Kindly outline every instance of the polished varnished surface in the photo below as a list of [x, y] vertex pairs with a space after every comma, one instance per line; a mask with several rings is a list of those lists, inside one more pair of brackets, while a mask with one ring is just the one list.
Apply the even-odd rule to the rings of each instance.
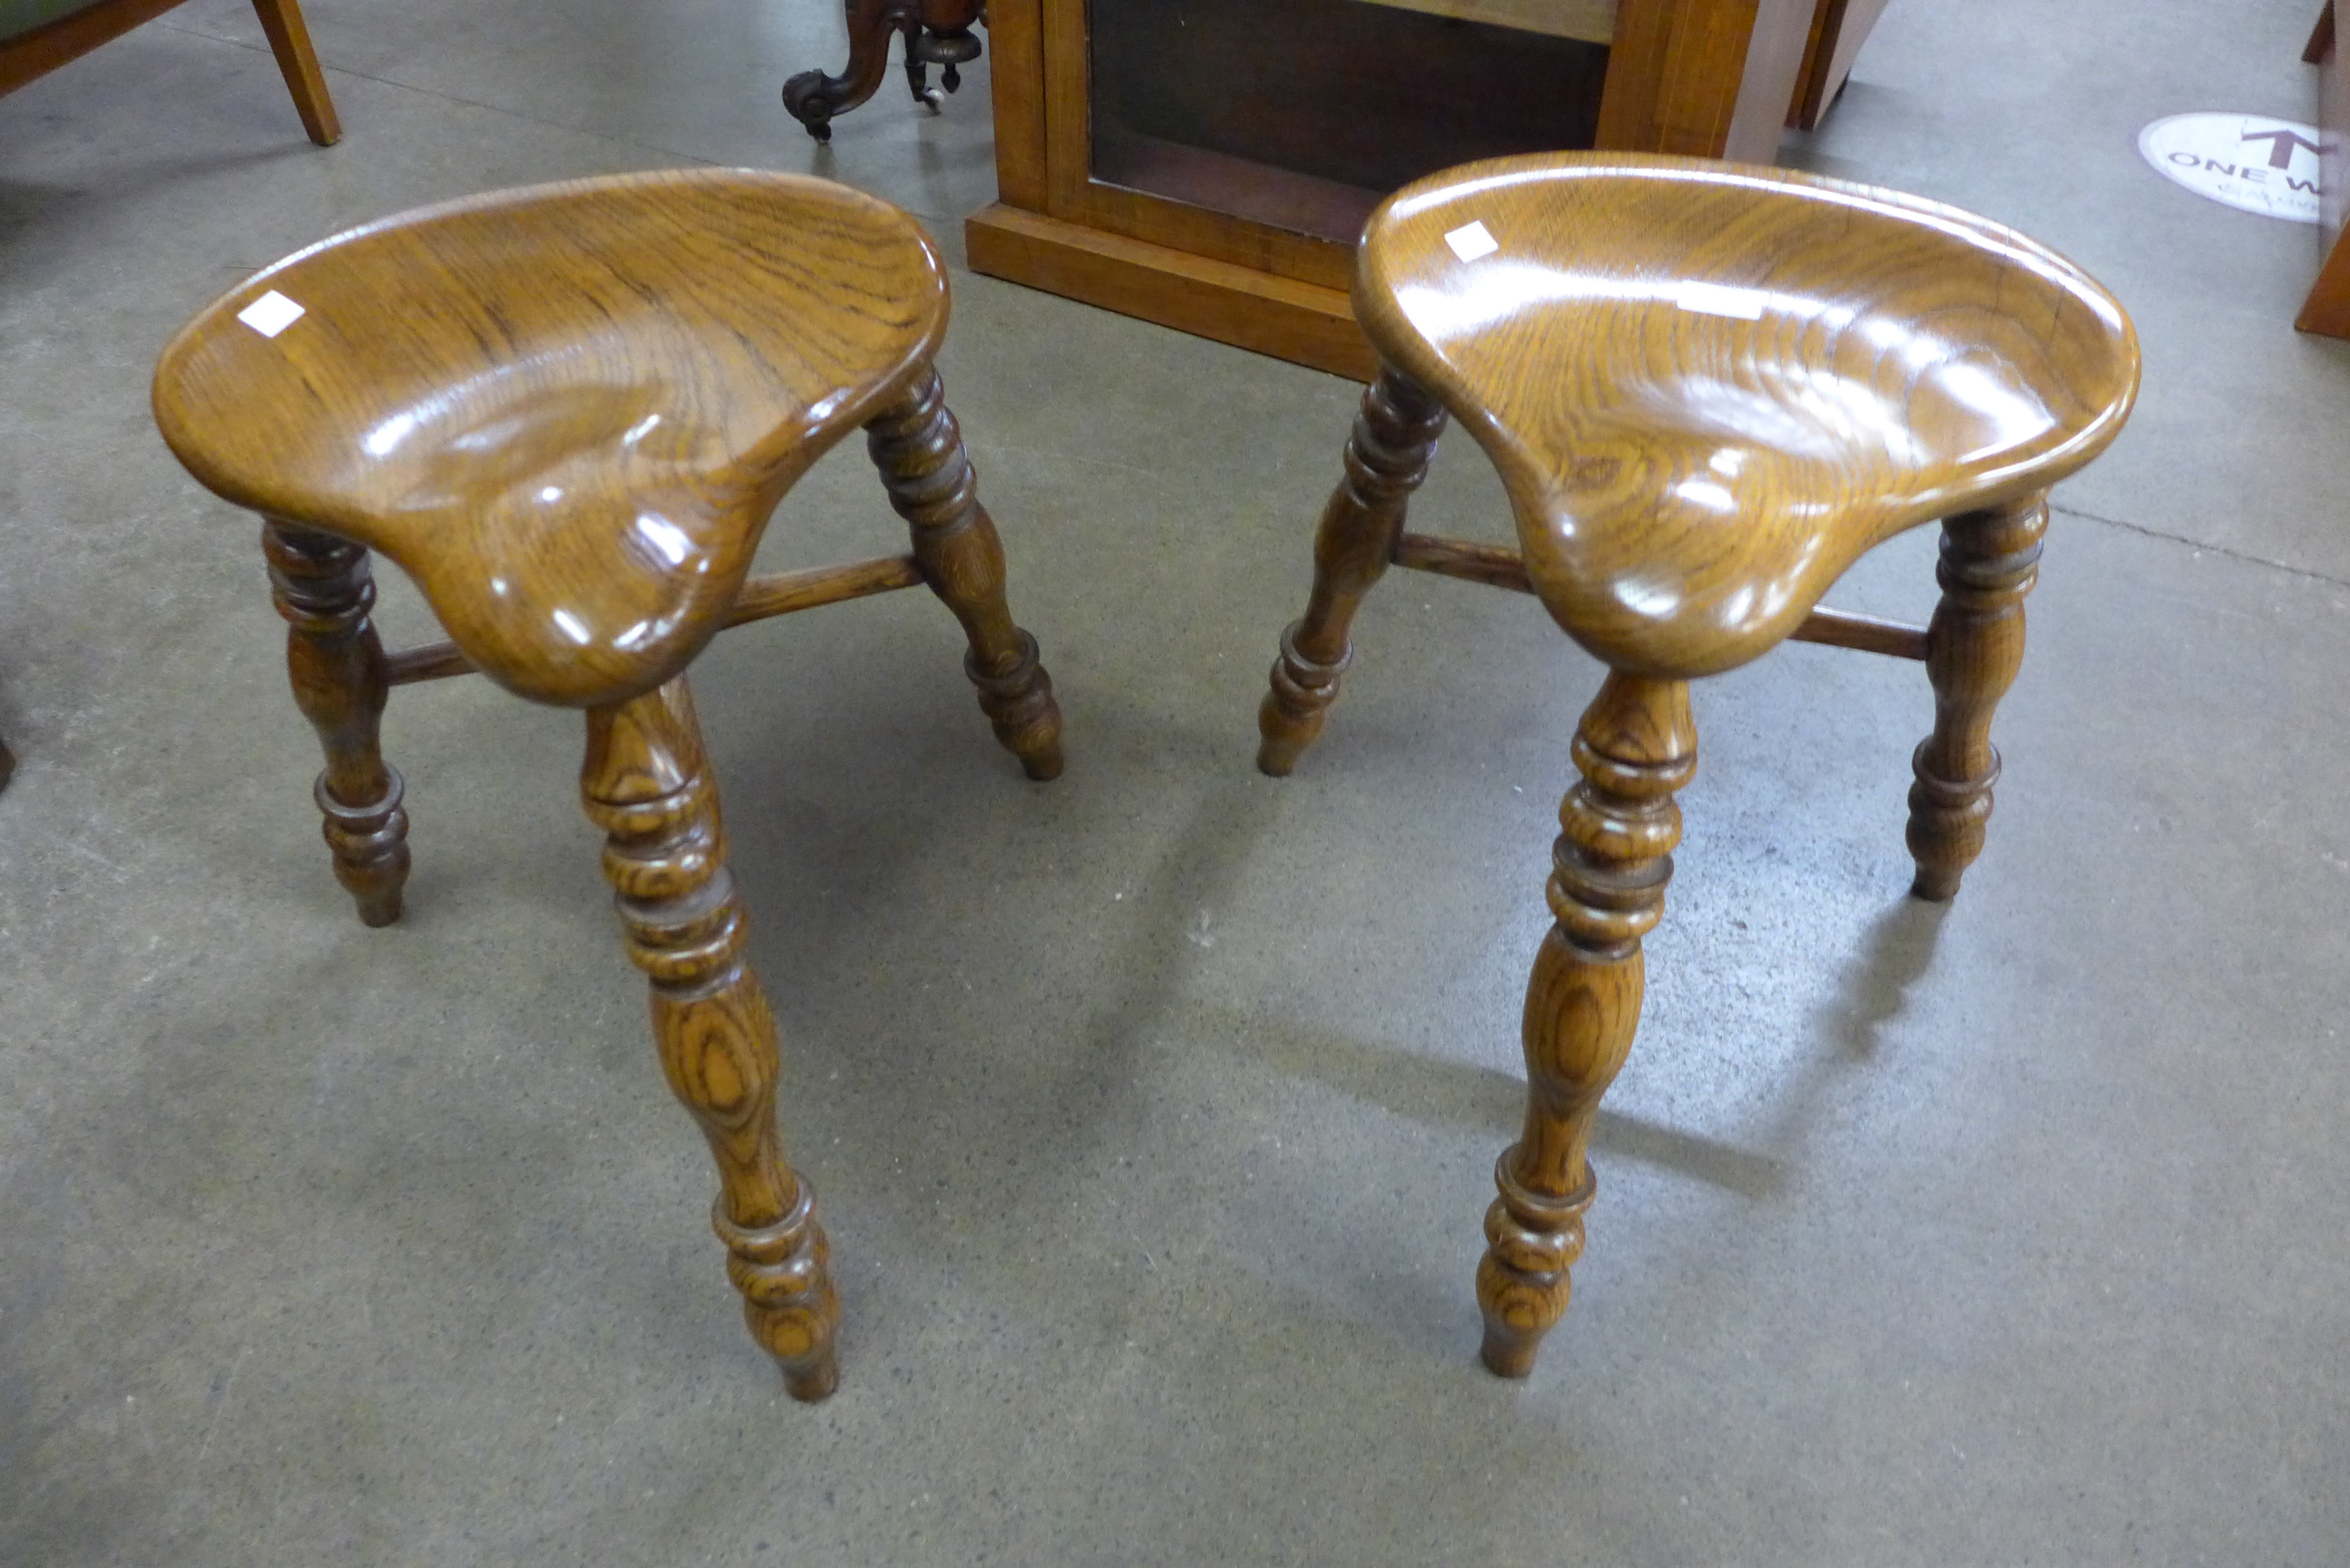
[[[2126, 316], [2104, 289], [2046, 248], [1990, 222], [1918, 199], [1789, 173], [1669, 158], [1572, 154], [1471, 165], [1398, 192], [1371, 221], [1355, 285], [1357, 315], [1381, 353], [1440, 400], [1491, 455], [1510, 492], [1529, 576], [1556, 620], [1592, 651], [1624, 670], [1690, 676], [1733, 668], [1785, 639], [1859, 554], [1901, 529], [2041, 491], [2096, 456], [2121, 429], [2136, 390], [2139, 351]], [[1480, 223], [1498, 249], [1464, 261], [1446, 237]]]
[[608, 836], [602, 865], [623, 921], [626, 950], [649, 981], [653, 1030], [670, 1086], [702, 1127], [719, 1169], [722, 1189], [711, 1213], [754, 1336], [781, 1365], [788, 1391], [804, 1401], [824, 1398], [838, 1381], [833, 1343], [839, 1307], [827, 1267], [828, 1246], [808, 1189], [786, 1161], [776, 1129], [775, 1096], [779, 1060], [773, 1011], [744, 958], [748, 919], [726, 864], [720, 805], [686, 681], [680, 677], [651, 694], [590, 711], [580, 785], [586, 813]]
[[[775, 503], [818, 454], [910, 392], [944, 332], [948, 306], [939, 259], [912, 221], [889, 205], [823, 181], [743, 170], [623, 176], [503, 192], [386, 221], [319, 244], [247, 280], [203, 312], [167, 349], [155, 378], [155, 410], [165, 438], [200, 480], [230, 501], [379, 549], [410, 572], [471, 662], [511, 688], [540, 700], [585, 705], [645, 691], [678, 671], [724, 620]], [[237, 313], [274, 290], [306, 311], [274, 338], [242, 324]]]
[[[746, 916], [726, 867], [717, 794], [681, 667], [719, 628], [924, 583], [955, 617], [969, 646], [963, 668], [1000, 741], [1039, 782], [1061, 773], [1060, 714], [1034, 637], [1011, 618], [1003, 550], [934, 365], [948, 303], [939, 260], [908, 215], [824, 181], [754, 173], [685, 172], [536, 187], [396, 216], [301, 252], [216, 302], [168, 348], [154, 383], [155, 410], [175, 452], [215, 491], [265, 514], [263, 535], [296, 702], [327, 756], [314, 792], [338, 877], [369, 927], [398, 921], [411, 864], [403, 775], [382, 755], [380, 722], [391, 686], [484, 670], [532, 698], [586, 705], [589, 744], [580, 784], [636, 962], [650, 981], [652, 1026], [671, 1086], [704, 1130], [722, 1179], [713, 1220], [750, 1327], [799, 1400], [822, 1400], [835, 1388], [837, 1304], [810, 1189], [785, 1161], [777, 1127], [775, 1021], [745, 955]], [[835, 440], [860, 424], [883, 490], [910, 531], [911, 555], [745, 579], [761, 527], [788, 485]], [[369, 545], [405, 565], [452, 630], [453, 639], [387, 653], [374, 624]]]
[[[2018, 234], [1907, 197], [1685, 160], [1559, 156], [1472, 165], [1399, 193], [1370, 223], [1356, 284], [1356, 310], [1387, 361], [1366, 392], [1316, 535], [1306, 612], [1284, 632], [1259, 715], [1261, 772], [1283, 776], [1320, 734], [1354, 653], [1349, 628], [1367, 594], [1391, 565], [1538, 595], [1562, 626], [1613, 667], [1580, 725], [1545, 896], [1555, 922], [1539, 947], [1522, 1018], [1527, 1090], [1524, 1133], [1498, 1160], [1476, 1285], [1490, 1371], [1524, 1378], [1566, 1309], [1596, 1183], [1587, 1156], [1593, 1118], [1634, 1044], [1646, 981], [1642, 940], [1660, 920], [1682, 825], [1675, 796], [1696, 774], [1690, 678], [1726, 670], [1793, 637], [1923, 661], [1935, 696], [1935, 729], [1914, 754], [1908, 835], [1918, 898], [1946, 903], [1981, 849], [2002, 763], [1990, 728], [2024, 651], [2023, 600], [2036, 579], [2049, 483], [2091, 459], [2118, 434], [2137, 390], [2137, 347], [2121, 308], [2089, 278]], [[1521, 550], [1405, 532], [1409, 504], [1453, 417], [1493, 458], [1518, 518]], [[1939, 607], [1926, 628], [1815, 608], [1818, 595], [1873, 544], [1935, 516], [1944, 519]]]

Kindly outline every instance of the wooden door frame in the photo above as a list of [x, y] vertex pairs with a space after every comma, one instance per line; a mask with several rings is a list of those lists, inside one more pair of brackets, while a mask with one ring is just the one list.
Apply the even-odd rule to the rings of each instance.
[[1034, 0], [1041, 13], [1044, 33], [1047, 212], [1054, 217], [1197, 256], [1218, 260], [1326, 288], [1345, 290], [1350, 283], [1354, 245], [1276, 229], [1094, 178], [1087, 16], [1092, 0]]

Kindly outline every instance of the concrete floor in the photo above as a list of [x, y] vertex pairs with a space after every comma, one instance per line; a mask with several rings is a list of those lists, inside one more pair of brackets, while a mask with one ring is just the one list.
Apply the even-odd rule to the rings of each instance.
[[[2341, 693], [2350, 689], [2350, 348], [2291, 333], [2313, 233], [2199, 201], [2137, 162], [2137, 127], [2192, 108], [2309, 114], [2308, 0], [1897, 1], [1828, 129], [1788, 161], [1956, 200], [2031, 229], [2110, 282], [2145, 331], [2149, 378], [2136, 426], [2060, 498], [1989, 852], [1947, 913], [1904, 900], [1903, 791], [1929, 701], [1914, 668], [1799, 647], [1700, 690], [1704, 753], [1639, 1045], [1600, 1123], [1601, 1193], [1571, 1315], [1525, 1386], [1479, 1370], [1471, 1281], [1492, 1159], [1517, 1116], [1516, 1016], [1571, 724], [1596, 674], [1525, 600], [1412, 576], [1380, 590], [1330, 735], [1287, 784], [1252, 772], [1253, 712], [1353, 402], [1340, 381], [968, 275], [945, 369], [1069, 721], [1067, 776], [1028, 786], [975, 712], [948, 617], [910, 595], [730, 635], [695, 668], [764, 972], [787, 1038], [786, 1132], [830, 1223], [847, 1318], [838, 1397], [798, 1407], [744, 1335], [703, 1217], [714, 1179], [660, 1076], [573, 792], [578, 722], [468, 681], [399, 692], [386, 729], [416, 824], [407, 921], [366, 932], [330, 878], [307, 799], [315, 749], [288, 700], [251, 523], [195, 488], [153, 436], [145, 381], [168, 333], [243, 273], [357, 220], [485, 186], [702, 160], [816, 168], [953, 223], [993, 195], [983, 67], [936, 120], [889, 88], [816, 153], [775, 101], [782, 76], [841, 53], [832, 0], [308, 0], [348, 140], [311, 150], [237, 0], [199, 0], [0, 104], [0, 726], [24, 759], [0, 824], [0, 1563], [2339, 1563], [2350, 1558], [2349, 830]], [[766, 555], [793, 563], [889, 548], [897, 528], [852, 446], [787, 501]], [[1500, 535], [1498, 489], [1456, 441], [1416, 514], [1431, 530]], [[1932, 541], [1914, 535], [1862, 566], [1839, 601], [1921, 616]], [[413, 596], [387, 587], [387, 630], [428, 634]]]

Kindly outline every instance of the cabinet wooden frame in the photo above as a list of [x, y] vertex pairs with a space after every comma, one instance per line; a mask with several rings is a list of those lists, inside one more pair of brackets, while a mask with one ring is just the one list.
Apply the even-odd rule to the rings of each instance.
[[2334, 0], [2326, 0], [2303, 58], [2320, 68], [2318, 85], [2321, 176], [2321, 262], [2318, 275], [2294, 324], [2300, 331], [2350, 339], [2350, 204], [2346, 204], [2343, 181], [2350, 175], [2350, 157], [2345, 157], [2344, 137], [2350, 132], [2350, 74], [2343, 71], [2336, 35]]
[[[989, 10], [1000, 201], [966, 222], [967, 248], [972, 269], [1357, 379], [1369, 379], [1376, 359], [1354, 322], [1348, 295], [1355, 245], [1108, 182], [1094, 174], [1087, 0], [993, 0]], [[1597, 148], [1773, 161], [1813, 36], [1817, 0], [1618, 0], [1598, 121]]]
[[1890, 0], [1819, 0], [1787, 122], [1791, 128], [1809, 130], [1817, 129], [1842, 90], [1861, 47]]

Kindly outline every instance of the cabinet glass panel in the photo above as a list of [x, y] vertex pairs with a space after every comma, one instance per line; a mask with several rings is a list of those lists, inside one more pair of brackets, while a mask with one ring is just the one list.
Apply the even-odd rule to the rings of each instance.
[[1421, 175], [1475, 159], [1529, 151], [1591, 148], [1606, 68], [1612, 0], [1089, 0], [1093, 173], [1096, 180], [1349, 244], [1381, 195]]

